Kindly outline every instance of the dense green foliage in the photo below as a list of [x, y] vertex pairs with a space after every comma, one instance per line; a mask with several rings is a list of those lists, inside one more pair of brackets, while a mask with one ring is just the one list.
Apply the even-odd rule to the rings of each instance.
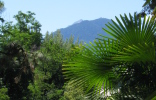
[[81, 88], [77, 87], [72, 84], [72, 81], [71, 81], [69, 82], [65, 85], [65, 87], [64, 96], [65, 100], [88, 100], [85, 96], [85, 94], [83, 88]]
[[63, 38], [59, 31], [55, 34], [52, 33], [50, 34], [47, 32], [45, 37], [43, 41], [41, 47], [40, 45], [40, 50], [36, 52], [38, 57], [37, 66], [36, 64], [35, 73], [35, 80], [34, 84], [33, 84], [28, 88], [30, 88], [32, 92], [35, 97], [32, 98], [35, 98], [37, 100], [42, 98], [53, 99], [57, 100], [61, 98], [63, 98], [63, 93], [64, 79], [62, 73], [62, 61], [64, 56], [68, 49], [69, 51], [70, 49], [73, 44], [73, 38], [70, 38], [69, 41], [64, 42], [63, 39]]
[[[137, 99], [154, 100], [156, 93], [156, 57], [155, 53], [156, 47], [156, 22], [152, 19], [144, 17], [143, 21], [139, 16], [139, 20], [137, 15], [132, 16], [130, 15], [120, 16], [121, 20], [116, 17], [116, 20], [106, 24], [107, 28], [103, 28], [103, 30], [113, 37], [112, 38], [101, 35], [92, 43], [84, 45], [78, 38], [75, 43], [72, 35], [67, 39], [65, 41], [59, 30], [54, 33], [47, 32], [44, 37], [42, 37], [41, 28], [41, 24], [34, 18], [35, 14], [30, 11], [26, 13], [20, 11], [14, 17], [17, 22], [14, 25], [13, 22], [6, 22], [4, 19], [0, 17], [1, 24], [0, 27], [0, 100], [88, 100], [95, 99], [93, 100], [109, 99], [122, 100]], [[153, 19], [155, 15], [155, 0], [146, 0], [144, 7], [150, 9], [153, 13]], [[0, 15], [4, 10], [4, 3], [0, 0]]]
[[[26, 88], [28, 87], [30, 82], [33, 82], [33, 71], [34, 67], [29, 60], [29, 50], [32, 49], [33, 45], [39, 46], [41, 44], [35, 44], [41, 41], [41, 40], [37, 38], [41, 38], [41, 33], [36, 32], [32, 32], [31, 35], [28, 31], [24, 30], [22, 32], [20, 31], [24, 28], [19, 29], [18, 24], [22, 21], [17, 21], [17, 24], [14, 25], [10, 22], [3, 23], [1, 27], [1, 33], [0, 40], [1, 38], [0, 45], [0, 61], [1, 65], [0, 70], [0, 78], [2, 78], [2, 82], [4, 86], [8, 88], [8, 94], [10, 98], [11, 99], [15, 100], [20, 100], [29, 94], [29, 90]], [[19, 14], [15, 16], [20, 16], [20, 18], [24, 20], [25, 18], [19, 12]], [[30, 19], [35, 17], [33, 17], [33, 16], [29, 16]], [[28, 12], [29, 14], [32, 12]], [[34, 40], [36, 41], [33, 41]]]
[[35, 14], [31, 12], [24, 13], [20, 11], [17, 15], [13, 16], [17, 21], [17, 23], [13, 25], [12, 22], [2, 22], [0, 40], [1, 38], [0, 45], [0, 64], [1, 62], [0, 73], [1, 82], [0, 86], [1, 94], [1, 99], [2, 99], [6, 100], [10, 98], [12, 100], [26, 100], [24, 99], [34, 100], [51, 99], [56, 100], [60, 99], [61, 100], [66, 100], [64, 97], [64, 81], [65, 83], [62, 73], [62, 64], [65, 54], [70, 54], [72, 48], [76, 47], [74, 46], [79, 46], [79, 39], [74, 45], [74, 39], [72, 35], [69, 39], [63, 40], [63, 37], [59, 31], [55, 34], [47, 32], [43, 40], [41, 35], [40, 30], [41, 25], [40, 24], [34, 17]]
[[13, 16], [17, 21], [18, 22], [14, 25], [10, 22], [2, 22], [0, 40], [1, 38], [0, 47], [0, 61], [1, 65], [0, 70], [0, 78], [2, 78], [1, 82], [2, 82], [0, 90], [2, 91], [1, 97], [6, 99], [17, 100], [26, 100], [24, 99], [34, 100], [51, 99], [56, 100], [60, 99], [64, 100], [64, 81], [65, 83], [62, 73], [62, 62], [65, 54], [70, 54], [72, 48], [79, 45], [79, 41], [75, 42], [75, 44], [74, 45], [74, 40], [73, 36], [72, 36], [64, 41], [63, 37], [59, 31], [55, 34], [47, 32], [43, 40], [41, 35], [40, 30], [41, 25], [40, 24], [34, 17], [35, 14], [31, 12], [24, 13], [20, 11], [19, 11], [17, 15]]

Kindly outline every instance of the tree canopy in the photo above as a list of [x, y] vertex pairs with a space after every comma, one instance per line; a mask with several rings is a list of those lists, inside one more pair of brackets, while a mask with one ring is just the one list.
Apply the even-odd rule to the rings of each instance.
[[[60, 30], [54, 33], [47, 31], [43, 38], [41, 31], [41, 24], [35, 17], [35, 13], [29, 11], [25, 13], [20, 11], [14, 17], [17, 22], [14, 25], [13, 22], [8, 22], [4, 19], [0, 17], [1, 22], [0, 27], [0, 100], [93, 100], [109, 99], [114, 100], [131, 100], [133, 99], [154, 100], [156, 93], [156, 54], [155, 56], [156, 48], [156, 29], [155, 12], [156, 0], [145, 0], [145, 4], [143, 5], [142, 16], [132, 15], [120, 15], [120, 18], [116, 17], [116, 21], [112, 20], [112, 22], [106, 24], [107, 28], [103, 28], [104, 31], [108, 33], [112, 37], [107, 37], [100, 34], [98, 35], [101, 36], [88, 44], [84, 44], [78, 39], [74, 42], [74, 36], [64, 39], [64, 38]], [[0, 0], [0, 15], [5, 10], [4, 3]], [[146, 14], [152, 14], [152, 18], [146, 16]]]

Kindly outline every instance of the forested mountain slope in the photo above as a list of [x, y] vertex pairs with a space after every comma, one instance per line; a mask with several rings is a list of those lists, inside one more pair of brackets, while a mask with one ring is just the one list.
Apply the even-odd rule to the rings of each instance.
[[89, 41], [93, 41], [97, 36], [98, 38], [98, 34], [102, 34], [106, 36], [107, 36], [109, 35], [105, 33], [102, 29], [102, 28], [106, 28], [105, 24], [107, 24], [107, 23], [112, 21], [110, 19], [102, 18], [98, 18], [100, 19], [90, 20], [80, 20], [69, 26], [65, 28], [61, 28], [60, 30], [64, 38], [65, 39], [70, 37], [71, 35], [75, 37], [74, 38], [75, 42], [78, 37], [80, 41], [83, 41], [88, 43]]

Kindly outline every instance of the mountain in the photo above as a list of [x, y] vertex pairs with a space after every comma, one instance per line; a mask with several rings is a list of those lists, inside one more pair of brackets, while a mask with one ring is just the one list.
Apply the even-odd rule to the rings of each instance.
[[80, 23], [84, 20], [81, 19], [75, 22], [73, 23], [75, 24]]
[[63, 35], [63, 36], [65, 39], [70, 37], [71, 35], [74, 36], [74, 41], [78, 40], [76, 39], [79, 38], [79, 41], [83, 41], [88, 43], [89, 41], [93, 42], [94, 39], [98, 37], [98, 34], [102, 34], [106, 36], [107, 36], [109, 35], [105, 33], [102, 29], [102, 28], [106, 28], [105, 24], [107, 24], [107, 23], [112, 21], [110, 19], [102, 18], [98, 18], [100, 19], [90, 20], [82, 20], [82, 19], [65, 28], [63, 28], [59, 29]]

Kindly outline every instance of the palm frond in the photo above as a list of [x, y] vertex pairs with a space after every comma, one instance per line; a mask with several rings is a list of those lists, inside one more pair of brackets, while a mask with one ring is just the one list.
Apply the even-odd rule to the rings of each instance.
[[112, 85], [112, 83], [109, 79], [113, 78], [112, 79], [116, 77], [113, 72], [112, 68], [115, 64], [116, 63], [112, 63], [108, 62], [111, 61], [112, 58], [110, 58], [114, 55], [113, 52], [116, 52], [111, 49], [114, 45], [115, 40], [109, 40], [107, 41], [103, 39], [103, 40], [94, 41], [94, 43], [87, 44], [84, 48], [80, 53], [75, 55], [76, 56], [71, 57], [72, 60], [69, 63], [69, 60], [66, 60], [65, 59], [63, 67], [64, 65], [63, 71], [64, 69], [64, 75], [69, 78], [73, 79], [75, 83], [81, 86], [82, 85], [85, 83], [88, 85], [87, 90], [87, 92], [94, 88], [95, 91], [99, 93], [100, 93], [101, 89], [104, 88], [104, 92], [108, 87], [110, 89]]
[[[129, 95], [133, 89], [137, 87], [140, 92], [143, 86], [148, 87], [149, 84], [155, 86], [153, 84], [156, 80], [150, 75], [154, 75], [152, 69], [155, 69], [154, 65], [156, 61], [155, 48], [155, 39], [154, 35], [156, 31], [156, 22], [148, 17], [146, 21], [146, 15], [142, 21], [141, 17], [138, 19], [135, 14], [133, 18], [130, 13], [128, 18], [125, 14], [124, 17], [120, 14], [121, 21], [116, 16], [116, 22], [112, 20], [112, 23], [105, 24], [108, 29], [103, 29], [106, 33], [110, 34], [113, 38], [108, 38], [100, 34], [101, 38], [97, 38], [97, 40], [92, 43], [88, 44], [85, 46], [73, 50], [73, 53], [64, 60], [63, 68], [64, 76], [69, 79], [74, 80], [74, 84], [81, 87], [87, 84], [87, 92], [91, 90], [97, 93], [101, 93], [102, 89], [104, 94], [107, 94], [108, 91], [113, 93], [112, 89], [117, 89], [120, 87], [116, 84], [120, 83], [121, 87], [125, 87], [129, 89], [124, 95]], [[147, 81], [142, 79], [143, 77], [147, 77]], [[145, 83], [151, 81], [152, 79], [152, 83]], [[138, 81], [132, 81], [136, 79]], [[132, 84], [135, 87], [131, 87]], [[133, 97], [133, 94], [130, 96]]]
[[[136, 15], [134, 15], [134, 21], [132, 18], [131, 14], [129, 14], [129, 18], [130, 18], [129, 20], [126, 14], [124, 17], [121, 14], [120, 17], [122, 21], [122, 23], [116, 16], [117, 23], [113, 21], [112, 20], [113, 24], [105, 25], [109, 28], [107, 29], [102, 29], [104, 30], [109, 34], [119, 41], [120, 49], [116, 48], [113, 49], [118, 49], [119, 52], [118, 53], [114, 59], [118, 61], [142, 62], [149, 61], [155, 62], [155, 57], [154, 38], [153, 36], [156, 31], [156, 23], [151, 18], [151, 21], [149, 16], [146, 22], [146, 15], [144, 18], [143, 23], [140, 16], [138, 24]], [[142, 23], [144, 24], [141, 24]]]

